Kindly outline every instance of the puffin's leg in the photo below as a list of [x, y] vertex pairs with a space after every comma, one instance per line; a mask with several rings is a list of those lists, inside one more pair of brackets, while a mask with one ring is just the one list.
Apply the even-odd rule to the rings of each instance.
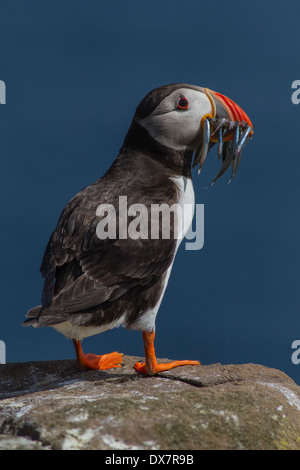
[[149, 332], [143, 332], [143, 337], [145, 353], [145, 363], [137, 362], [134, 367], [136, 371], [144, 374], [153, 375], [159, 372], [166, 371], [175, 367], [189, 365], [200, 365], [200, 362], [196, 361], [188, 360], [184, 360], [176, 361], [164, 364], [158, 364], [156, 359], [154, 347], [155, 332], [147, 333]]
[[75, 348], [78, 363], [84, 368], [98, 370], [105, 370], [107, 369], [121, 367], [122, 359], [123, 354], [117, 352], [113, 352], [108, 354], [101, 355], [89, 354], [84, 354], [81, 345], [81, 341], [73, 339], [73, 341]]

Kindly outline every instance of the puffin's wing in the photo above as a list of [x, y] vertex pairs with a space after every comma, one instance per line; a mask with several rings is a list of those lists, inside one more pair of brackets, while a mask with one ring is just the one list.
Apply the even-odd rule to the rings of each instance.
[[[79, 260], [82, 274], [76, 279], [69, 278], [69, 282], [64, 282], [66, 278], [62, 278], [61, 268], [57, 267], [54, 287], [47, 287], [48, 277], [45, 281], [47, 293], [53, 290], [53, 294], [50, 304], [46, 305], [49, 310], [57, 312], [62, 311], [66, 313], [82, 311], [101, 304], [107, 300], [115, 300], [133, 286], [149, 284], [155, 277], [159, 278], [169, 267], [173, 259], [176, 245], [174, 240], [163, 240], [164, 244], [157, 244], [158, 240], [144, 240], [140, 241], [127, 239], [119, 241], [110, 245], [108, 250], [105, 243], [100, 243], [99, 249], [85, 253]], [[62, 267], [71, 269], [77, 265], [77, 259]]]
[[[150, 233], [148, 239], [99, 239], [95, 230], [100, 218], [95, 216], [97, 207], [96, 198], [92, 197], [93, 188], [89, 187], [89, 198], [82, 192], [75, 196], [66, 207], [48, 244], [41, 267], [41, 271], [45, 280], [42, 298], [43, 307], [55, 311], [73, 312], [91, 308], [107, 300], [112, 300], [118, 297], [132, 287], [138, 285], [145, 285], [152, 281], [154, 277], [159, 278], [168, 268], [173, 261], [177, 241], [171, 236], [167, 239], [152, 239]], [[151, 207], [145, 191], [142, 202], [147, 206]], [[170, 230], [172, 235], [174, 221], [171, 216], [170, 223]], [[116, 221], [117, 233], [119, 233], [118, 217]], [[151, 202], [156, 201], [151, 194]], [[129, 197], [128, 206], [131, 202]]]

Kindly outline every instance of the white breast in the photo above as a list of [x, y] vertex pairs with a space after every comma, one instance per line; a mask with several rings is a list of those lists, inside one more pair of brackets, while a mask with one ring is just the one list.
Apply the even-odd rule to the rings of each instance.
[[[177, 221], [178, 225], [177, 232], [178, 236], [175, 255], [181, 242], [191, 225], [194, 213], [195, 203], [195, 198], [192, 180], [183, 176], [179, 177], [175, 177], [169, 178], [177, 185], [179, 192], [177, 203], [180, 208], [177, 215]], [[155, 320], [165, 292], [169, 280], [175, 257], [168, 269], [165, 276], [163, 289], [159, 300], [155, 307], [141, 315], [137, 321], [130, 327], [133, 329], [137, 329], [150, 332], [155, 330]]]
[[174, 177], [170, 178], [177, 186], [179, 190], [179, 194], [177, 202], [181, 209], [178, 213], [177, 222], [178, 220], [177, 234], [178, 232], [178, 240], [176, 250], [177, 250], [182, 240], [185, 236], [191, 225], [193, 219], [195, 206], [195, 197], [192, 180], [183, 176], [179, 177]]

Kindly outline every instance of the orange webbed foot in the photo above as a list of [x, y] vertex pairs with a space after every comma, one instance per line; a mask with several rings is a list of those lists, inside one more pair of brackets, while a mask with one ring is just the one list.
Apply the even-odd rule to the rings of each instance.
[[154, 332], [149, 333], [147, 332], [143, 332], [143, 337], [145, 353], [145, 363], [141, 362], [137, 362], [134, 367], [135, 371], [146, 375], [154, 375], [160, 372], [167, 371], [173, 368], [181, 366], [194, 365], [200, 365], [200, 361], [190, 360], [185, 360], [173, 361], [169, 363], [157, 363], [154, 348], [154, 339], [155, 335]]
[[201, 365], [199, 361], [189, 360], [182, 360], [178, 361], [173, 361], [169, 363], [159, 363], [155, 362], [151, 364], [147, 368], [146, 364], [141, 362], [137, 362], [134, 367], [137, 372], [142, 373], [146, 375], [154, 375], [157, 373], [170, 370], [170, 369], [175, 368], [180, 366], [195, 365]]
[[117, 368], [121, 367], [122, 359], [123, 354], [116, 352], [111, 353], [102, 355], [97, 355], [89, 353], [84, 354], [83, 366], [86, 368], [96, 370], [105, 370], [113, 368]]
[[113, 368], [117, 368], [121, 367], [123, 354], [117, 352], [113, 352], [108, 354], [98, 355], [92, 354], [90, 353], [84, 354], [82, 350], [80, 341], [74, 340], [73, 341], [75, 348], [78, 362], [82, 368], [86, 369], [99, 370], [105, 370]]

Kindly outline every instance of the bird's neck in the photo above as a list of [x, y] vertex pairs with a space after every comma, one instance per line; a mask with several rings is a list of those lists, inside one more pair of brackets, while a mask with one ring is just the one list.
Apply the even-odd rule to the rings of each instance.
[[170, 175], [175, 176], [180, 176], [191, 177], [191, 165], [193, 154], [193, 150], [189, 149], [181, 150], [180, 151], [163, 145], [150, 136], [147, 130], [133, 121], [129, 130], [125, 138], [124, 142], [120, 151], [121, 156], [123, 152], [127, 154], [131, 152], [133, 153], [140, 152], [160, 162], [164, 167], [170, 171]]

